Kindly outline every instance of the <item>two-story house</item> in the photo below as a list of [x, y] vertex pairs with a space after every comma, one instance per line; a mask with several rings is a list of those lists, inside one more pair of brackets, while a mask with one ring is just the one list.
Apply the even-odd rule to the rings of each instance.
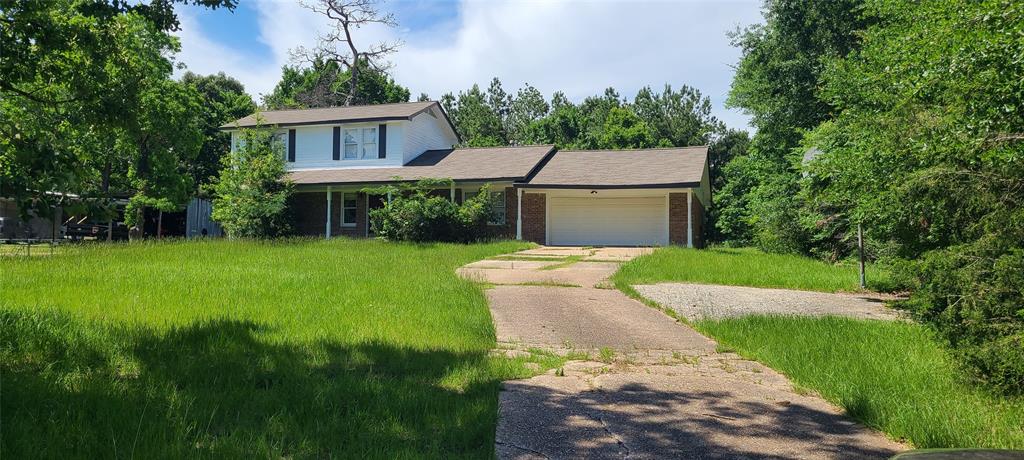
[[[371, 237], [367, 211], [383, 205], [384, 198], [365, 194], [363, 189], [397, 181], [416, 181], [424, 178], [453, 179], [455, 186], [435, 192], [459, 202], [488, 183], [497, 204], [493, 224], [495, 234], [550, 245], [628, 245], [639, 246], [677, 244], [700, 247], [705, 208], [710, 207], [710, 186], [706, 146], [677, 148], [605, 151], [562, 151], [550, 145], [485, 148], [458, 148], [461, 139], [440, 104], [432, 101], [408, 103], [260, 112], [258, 124], [274, 128], [284, 143], [288, 176], [297, 188], [292, 204], [296, 231], [305, 235]], [[221, 127], [233, 132], [258, 125], [255, 114]]]

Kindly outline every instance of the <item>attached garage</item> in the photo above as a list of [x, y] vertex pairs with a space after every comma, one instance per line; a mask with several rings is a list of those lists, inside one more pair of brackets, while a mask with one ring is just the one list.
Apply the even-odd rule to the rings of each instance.
[[669, 241], [667, 200], [665, 196], [635, 197], [599, 197], [552, 197], [548, 204], [548, 244], [556, 245], [633, 246], [650, 246], [667, 245]]
[[672, 244], [701, 247], [704, 210], [710, 203], [710, 188], [706, 146], [697, 147], [633, 150], [595, 151], [555, 151], [525, 182], [516, 184], [519, 202], [517, 208], [522, 210], [516, 237], [548, 245], [583, 246], [660, 246]]

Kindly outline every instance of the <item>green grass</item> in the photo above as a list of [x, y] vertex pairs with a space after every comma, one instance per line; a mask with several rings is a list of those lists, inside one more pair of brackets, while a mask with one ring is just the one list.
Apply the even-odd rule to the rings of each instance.
[[[857, 264], [829, 264], [810, 258], [793, 255], [770, 254], [751, 248], [735, 249], [714, 248], [700, 250], [675, 247], [668, 247], [634, 259], [624, 265], [612, 278], [620, 289], [628, 290], [627, 286], [663, 282], [682, 282], [806, 290], [831, 292], [860, 290]], [[891, 276], [887, 271], [879, 267], [868, 265], [866, 275], [869, 288], [875, 290], [890, 290], [892, 286]]]
[[915, 323], [855, 320], [835, 317], [815, 318], [753, 316], [733, 319], [699, 321], [696, 328], [746, 357], [757, 360], [786, 374], [797, 386], [812, 389], [849, 412], [853, 417], [898, 439], [905, 439], [922, 448], [955, 447], [1024, 448], [1024, 399], [999, 397], [985, 393], [963, 380], [941, 346], [926, 328]]
[[67, 253], [73, 250], [73, 248], [69, 248], [67, 244], [60, 244], [52, 246], [47, 243], [38, 243], [33, 245], [19, 244], [0, 244], [0, 256], [44, 256]]
[[68, 256], [0, 258], [0, 416], [0, 457], [275, 458], [345, 457], [366, 458], [492, 458], [500, 380], [529, 376], [528, 360], [548, 369], [560, 365], [561, 357], [537, 354], [517, 359], [488, 355], [497, 343], [481, 287], [456, 277], [452, 270], [466, 263], [526, 247], [513, 242], [478, 245], [408, 245], [348, 240], [300, 240], [274, 243], [217, 241], [86, 246]]

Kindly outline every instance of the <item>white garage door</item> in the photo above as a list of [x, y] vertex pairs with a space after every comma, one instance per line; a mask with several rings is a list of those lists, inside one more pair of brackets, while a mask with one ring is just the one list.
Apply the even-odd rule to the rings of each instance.
[[666, 245], [668, 241], [668, 234], [665, 197], [656, 197], [606, 198], [590, 197], [551, 197], [548, 209], [548, 245], [620, 245], [633, 246]]

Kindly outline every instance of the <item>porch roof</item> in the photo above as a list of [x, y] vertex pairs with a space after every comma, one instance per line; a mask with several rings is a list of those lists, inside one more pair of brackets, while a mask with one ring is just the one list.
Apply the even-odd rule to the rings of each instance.
[[515, 181], [524, 180], [537, 169], [542, 162], [555, 148], [551, 145], [486, 148], [467, 148], [431, 150], [420, 155], [405, 165], [399, 167], [314, 169], [290, 171], [287, 176], [296, 184], [301, 185], [375, 184], [428, 179], [451, 179], [458, 182]]

